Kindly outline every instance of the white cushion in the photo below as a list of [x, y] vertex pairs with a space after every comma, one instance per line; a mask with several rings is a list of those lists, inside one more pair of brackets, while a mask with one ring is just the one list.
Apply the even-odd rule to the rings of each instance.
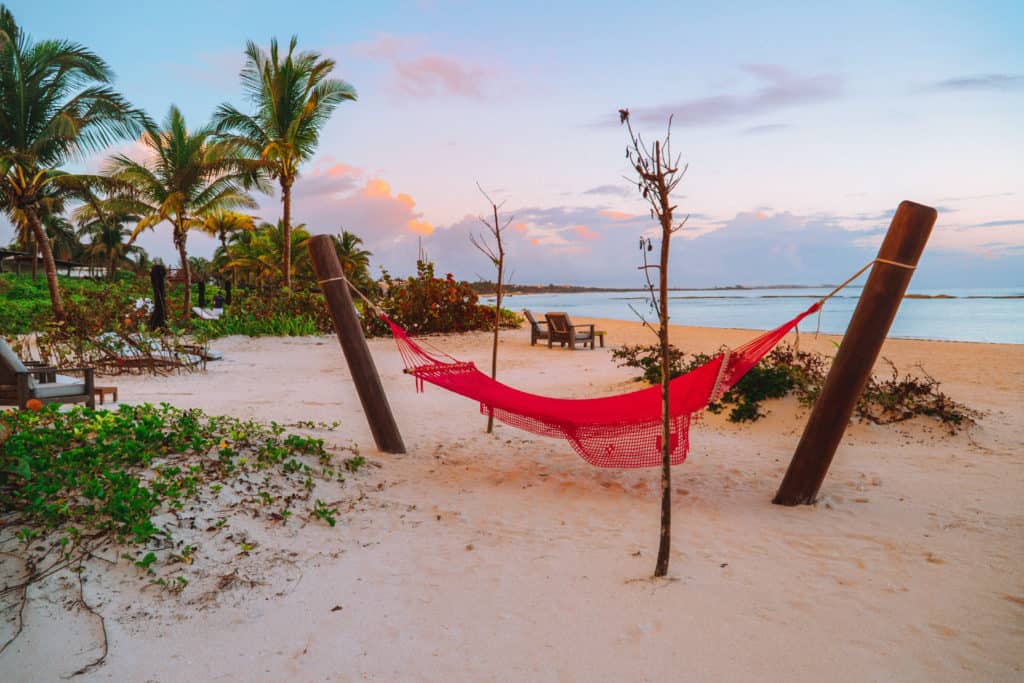
[[86, 387], [84, 383], [43, 383], [37, 385], [32, 392], [33, 397], [41, 399], [77, 396], [85, 395]]

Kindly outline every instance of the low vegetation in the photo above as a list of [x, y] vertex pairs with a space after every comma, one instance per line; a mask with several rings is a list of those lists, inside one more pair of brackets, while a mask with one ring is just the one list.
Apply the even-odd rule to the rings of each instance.
[[[755, 421], [765, 416], [763, 401], [793, 395], [802, 405], [811, 406], [819, 395], [832, 360], [824, 354], [798, 350], [788, 345], [781, 345], [772, 351], [716, 403], [709, 404], [708, 410], [716, 414], [728, 410], [728, 419], [733, 422]], [[888, 377], [870, 379], [855, 409], [855, 414], [859, 419], [879, 424], [889, 424], [910, 419], [918, 415], [936, 418], [953, 433], [973, 421], [973, 411], [952, 399], [939, 389], [940, 383], [917, 365], [915, 373], [901, 374], [891, 361], [883, 359], [891, 371]], [[655, 346], [627, 345], [614, 350], [612, 354], [618, 365], [639, 369], [643, 373], [636, 379], [658, 385], [661, 379], [659, 348]], [[711, 360], [712, 356], [705, 354], [688, 354], [675, 347], [671, 347], [671, 377], [677, 377]]]
[[262, 336], [304, 336], [330, 333], [333, 329], [332, 322], [321, 293], [315, 292], [276, 292], [271, 295], [257, 290], [238, 294], [219, 320], [206, 320], [194, 319], [190, 321], [189, 329], [202, 339], [212, 339], [229, 335]]
[[[45, 279], [5, 273], [0, 275], [0, 330], [6, 335], [19, 335], [41, 330], [51, 325], [53, 319], [48, 287]], [[82, 309], [88, 309], [100, 303], [108, 301], [116, 302], [119, 316], [123, 316], [124, 310], [135, 298], [147, 295], [142, 280], [124, 271], [116, 282], [101, 281], [83, 278], [60, 278], [60, 284], [67, 304]], [[107, 321], [101, 318], [95, 322], [102, 323]]]
[[[285, 427], [160, 405], [122, 406], [115, 412], [78, 407], [62, 413], [54, 406], [37, 413], [23, 410], [0, 416], [0, 509], [6, 531], [1, 535], [7, 553], [21, 561], [26, 569], [16, 583], [0, 588], [0, 604], [19, 613], [31, 584], [64, 569], [78, 570], [91, 559], [123, 558], [156, 588], [179, 593], [189, 585], [189, 567], [202, 552], [202, 534], [213, 535], [230, 524], [229, 516], [238, 512], [284, 525], [295, 519], [335, 526], [339, 517], [336, 505], [323, 502], [319, 488], [326, 482], [344, 482], [346, 476], [365, 466], [365, 460], [352, 449], [350, 457], [338, 460], [319, 438], [288, 432]], [[336, 425], [306, 424], [297, 426], [333, 429]], [[180, 536], [188, 529], [188, 543]], [[19, 622], [12, 640], [22, 630]]]

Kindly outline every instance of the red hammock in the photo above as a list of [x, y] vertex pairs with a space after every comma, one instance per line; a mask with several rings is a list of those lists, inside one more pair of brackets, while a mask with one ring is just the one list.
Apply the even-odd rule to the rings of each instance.
[[[390, 327], [409, 374], [416, 376], [417, 390], [421, 391], [425, 381], [480, 402], [481, 413], [490, 415], [508, 424], [539, 435], [565, 438], [585, 461], [599, 467], [634, 468], [661, 465], [661, 388], [657, 386], [629, 393], [599, 398], [577, 399], [555, 398], [526, 393], [495, 381], [468, 362], [462, 362], [442, 352], [428, 352], [386, 316], [380, 316]], [[817, 302], [794, 319], [734, 349], [718, 355], [703, 365], [670, 381], [671, 453], [672, 465], [685, 461], [688, 448], [688, 432], [691, 416], [717, 400], [735, 384], [802, 320], [819, 309], [822, 302]]]

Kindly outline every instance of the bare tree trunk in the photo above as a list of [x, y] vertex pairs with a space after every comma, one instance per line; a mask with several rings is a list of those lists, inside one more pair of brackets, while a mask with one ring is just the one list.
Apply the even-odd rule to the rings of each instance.
[[672, 417], [669, 401], [669, 383], [672, 378], [672, 369], [669, 356], [669, 248], [672, 236], [667, 230], [663, 230], [662, 239], [662, 266], [658, 286], [660, 309], [658, 313], [658, 339], [662, 345], [662, 533], [657, 548], [657, 560], [654, 565], [654, 577], [662, 577], [669, 572], [669, 555], [672, 545]]
[[[677, 225], [673, 223], [673, 213], [677, 207], [671, 203], [671, 193], [681, 180], [687, 168], [678, 166], [681, 156], [673, 159], [671, 149], [671, 116], [664, 141], [656, 140], [649, 149], [633, 130], [629, 120], [629, 109], [619, 109], [620, 121], [628, 126], [630, 140], [626, 155], [637, 174], [638, 189], [650, 205], [652, 218], [657, 218], [662, 231], [659, 266], [649, 265], [645, 251], [643, 269], [652, 303], [658, 309], [659, 325], [658, 331], [661, 378], [661, 414], [662, 498], [659, 548], [654, 577], [664, 577], [668, 572], [671, 544], [671, 458], [673, 450], [672, 417], [670, 401], [671, 359], [669, 339], [668, 286], [668, 268], [672, 234], [685, 226], [686, 218]], [[650, 268], [657, 268], [659, 272], [658, 295], [654, 294], [654, 285], [648, 274]], [[641, 238], [640, 245], [643, 251], [646, 242], [647, 251], [651, 250], [650, 239]], [[681, 439], [683, 435], [676, 433], [676, 439]]]
[[[662, 432], [662, 495], [660, 541], [654, 577], [662, 577], [667, 574], [670, 556], [671, 534], [671, 429], [670, 396], [669, 391], [671, 375], [670, 360], [668, 298], [668, 267], [672, 230], [672, 221], [671, 209], [661, 215], [662, 239], [660, 254], [659, 285], [659, 336], [661, 356]], [[663, 207], [670, 207], [668, 191], [663, 182], [659, 186], [660, 201]], [[655, 142], [656, 168], [661, 168], [661, 155], [660, 142]]]
[[292, 284], [291, 261], [291, 191], [292, 180], [286, 180], [282, 178], [280, 182], [282, 190], [283, 214], [283, 264], [282, 271], [285, 276], [285, 286], [290, 289]]
[[44, 229], [33, 207], [25, 207], [25, 213], [34, 236], [35, 244], [33, 259], [33, 268], [35, 267], [36, 253], [42, 250], [43, 262], [55, 321], [59, 322], [64, 320], [66, 315], [58, 283], [56, 265], [49, 242], [46, 238]]
[[[502, 232], [508, 226], [512, 219], [508, 218], [503, 226], [499, 219], [499, 206], [494, 202], [478, 182], [477, 187], [492, 207], [493, 215], [493, 225], [482, 217], [478, 218], [487, 228], [496, 241], [496, 246], [492, 247], [484, 235], [478, 238], [471, 234], [470, 239], [471, 244], [487, 257], [497, 269], [497, 280], [491, 372], [491, 378], [496, 379], [499, 338], [503, 292], [504, 252], [502, 238]], [[488, 410], [487, 434], [493, 433], [494, 417], [493, 407]], [[421, 245], [421, 261], [424, 259]]]
[[175, 226], [175, 231], [174, 240], [179, 252], [182, 270], [184, 277], [184, 302], [182, 312], [182, 320], [187, 321], [191, 312], [191, 276], [186, 247], [187, 233]]
[[[492, 203], [495, 225], [494, 233], [497, 243], [497, 271], [496, 300], [492, 357], [491, 378], [496, 379], [497, 360], [499, 340], [499, 334], [501, 319], [501, 311], [503, 295], [503, 276], [504, 254], [497, 206]], [[494, 415], [493, 409], [488, 412], [487, 434], [493, 433]]]

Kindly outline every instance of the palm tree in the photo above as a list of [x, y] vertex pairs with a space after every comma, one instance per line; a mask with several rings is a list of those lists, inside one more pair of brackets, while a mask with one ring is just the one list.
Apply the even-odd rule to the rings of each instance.
[[360, 237], [343, 229], [341, 235], [330, 235], [335, 249], [347, 280], [364, 292], [371, 288], [373, 284], [369, 274], [369, 258], [373, 253], [362, 248], [363, 242]]
[[171, 223], [173, 242], [178, 251], [185, 284], [183, 317], [187, 318], [191, 309], [191, 278], [187, 250], [188, 230], [201, 226], [206, 218], [221, 211], [242, 207], [254, 207], [257, 203], [246, 193], [246, 187], [254, 184], [262, 189], [255, 175], [253, 164], [239, 157], [237, 145], [229, 141], [215, 140], [213, 126], [206, 126], [190, 132], [179, 109], [172, 105], [162, 128], [148, 122], [142, 140], [151, 155], [151, 160], [140, 162], [123, 155], [116, 155], [109, 160], [107, 175], [116, 182], [132, 188], [121, 201], [125, 208], [139, 214], [141, 218], [131, 236], [131, 242], [143, 231], [165, 221]]
[[[220, 243], [214, 254], [213, 263], [221, 274], [227, 269], [228, 258], [228, 238], [236, 233], [256, 230], [255, 218], [249, 215], [232, 211], [221, 211], [210, 215], [205, 220], [203, 224], [199, 229], [203, 232], [218, 239]], [[236, 284], [236, 271], [232, 268], [232, 285]]]
[[190, 273], [194, 275], [195, 282], [204, 284], [210, 280], [213, 274], [212, 263], [208, 260], [201, 257], [189, 257], [189, 263]]
[[[278, 221], [276, 225], [264, 222], [254, 233], [242, 233], [229, 247], [230, 260], [228, 267], [240, 269], [243, 273], [253, 275], [258, 283], [266, 284], [283, 281], [285, 274], [282, 266], [285, 238], [285, 230], [283, 221]], [[300, 277], [312, 276], [312, 269], [307, 250], [301, 249], [311, 237], [303, 223], [293, 227], [291, 233], [292, 240], [297, 249], [292, 252], [290, 270]]]
[[125, 265], [137, 275], [143, 277], [148, 276], [154, 263], [150, 258], [148, 253], [140, 247], [132, 246], [134, 258], [126, 258]]
[[207, 216], [199, 229], [206, 234], [219, 240], [222, 248], [227, 250], [227, 238], [238, 231], [251, 231], [255, 229], [255, 220], [253, 216], [233, 211], [218, 211]]
[[[50, 183], [42, 187], [35, 203], [35, 213], [52, 248], [53, 240], [53, 230], [62, 227], [54, 221], [63, 220], [60, 214], [65, 210], [65, 192], [54, 184]], [[41, 251], [37, 237], [30, 222], [28, 215], [24, 209], [14, 208], [6, 211], [14, 224], [15, 232], [15, 243], [20, 250], [27, 251], [32, 255], [31, 268], [32, 279], [36, 279], [39, 259]]]
[[40, 202], [72, 177], [59, 169], [70, 157], [103, 148], [116, 140], [136, 137], [145, 121], [144, 114], [130, 107], [123, 97], [108, 87], [113, 75], [105, 61], [81, 45], [65, 40], [44, 40], [36, 42], [23, 32], [6, 6], [0, 5], [0, 207], [16, 222], [16, 215], [22, 215], [42, 254], [54, 316], [59, 321], [65, 317], [53, 254], [41, 220]]
[[77, 235], [73, 224], [61, 214], [48, 213], [41, 219], [54, 257], [68, 261], [74, 261], [83, 251], [83, 246]]
[[291, 192], [301, 164], [312, 156], [318, 144], [320, 132], [336, 107], [344, 101], [358, 99], [355, 89], [343, 80], [328, 78], [336, 63], [312, 51], [295, 52], [298, 38], [293, 36], [286, 55], [282, 60], [276, 38], [271, 40], [269, 54], [249, 40], [245, 52], [247, 60], [240, 74], [243, 88], [255, 107], [254, 115], [245, 114], [227, 103], [221, 105], [215, 115], [217, 129], [245, 148], [250, 156], [263, 162], [268, 175], [279, 183], [283, 208], [283, 238], [282, 267], [286, 287], [291, 287]]
[[89, 243], [83, 251], [88, 256], [102, 258], [106, 264], [108, 281], [115, 278], [118, 265], [129, 263], [127, 256], [142, 249], [131, 244], [131, 231], [126, 227], [125, 223], [137, 223], [141, 217], [125, 209], [121, 204], [121, 200], [116, 198], [103, 201], [97, 201], [84, 204], [75, 211], [74, 216], [79, 224], [79, 234], [89, 237]]

